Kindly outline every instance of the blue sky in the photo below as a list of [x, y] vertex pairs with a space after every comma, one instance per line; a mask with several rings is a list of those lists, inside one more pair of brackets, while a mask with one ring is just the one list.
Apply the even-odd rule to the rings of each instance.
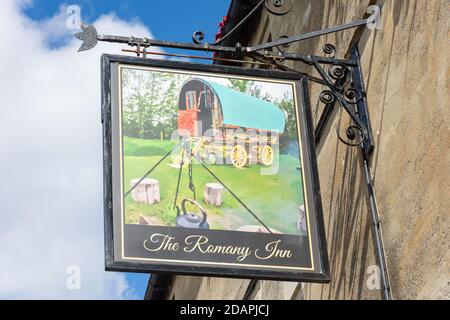
[[[0, 158], [0, 177], [9, 183], [0, 184], [1, 206], [0, 243], [2, 247], [2, 262], [0, 266], [0, 299], [79, 299], [142, 299], [147, 285], [148, 275], [104, 272], [103, 251], [102, 154], [101, 143], [99, 61], [102, 53], [119, 53], [123, 46], [101, 43], [90, 52], [77, 53], [79, 42], [66, 25], [65, 7], [73, 4], [81, 6], [81, 20], [97, 25], [99, 33], [111, 33], [121, 35], [152, 36], [157, 39], [190, 42], [193, 31], [204, 30], [208, 41], [213, 41], [219, 23], [228, 10], [229, 0], [151, 1], [110, 1], [0, 0], [0, 60], [9, 62], [2, 66], [0, 121], [0, 138], [1, 151], [9, 156]], [[69, 289], [67, 283], [71, 266], [76, 266], [81, 272], [81, 287], [75, 290]], [[17, 59], [18, 52], [11, 49], [17, 38], [21, 39], [20, 50], [27, 54], [27, 59]]]
[[[61, 5], [68, 5], [75, 4], [81, 7], [82, 21], [91, 23], [97, 19], [100, 15], [113, 12], [121, 19], [128, 21], [133, 21], [137, 19], [148, 27], [156, 39], [169, 40], [183, 42], [191, 42], [192, 35], [194, 31], [201, 30], [205, 32], [205, 40], [213, 43], [215, 34], [218, 30], [218, 24], [227, 13], [230, 2], [230, 0], [146, 0], [121, 1], [91, 0], [73, 1], [43, 0], [34, 0], [32, 6], [25, 10], [26, 15], [35, 20], [47, 19], [53, 16], [57, 12]], [[164, 51], [173, 52], [169, 48]], [[178, 50], [179, 53], [187, 53], [182, 51]], [[202, 53], [196, 52], [197, 56]], [[98, 30], [100, 34], [102, 30]]]

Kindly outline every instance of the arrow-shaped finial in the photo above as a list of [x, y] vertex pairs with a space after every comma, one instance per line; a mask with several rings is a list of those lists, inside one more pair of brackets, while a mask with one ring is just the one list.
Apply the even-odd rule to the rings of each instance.
[[79, 52], [89, 50], [96, 46], [97, 42], [97, 32], [94, 26], [81, 23], [81, 28], [84, 32], [76, 33], [74, 36], [83, 41], [78, 51]]

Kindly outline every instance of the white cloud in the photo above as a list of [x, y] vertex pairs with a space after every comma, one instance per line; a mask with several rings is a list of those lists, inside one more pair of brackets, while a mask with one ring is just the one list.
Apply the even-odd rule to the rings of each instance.
[[[134, 298], [136, 293], [129, 286], [123, 274], [104, 272], [103, 243], [102, 173], [102, 153], [100, 111], [100, 56], [103, 52], [120, 53], [120, 46], [101, 44], [89, 52], [77, 53], [80, 42], [73, 37], [64, 48], [50, 49], [45, 45], [50, 37], [61, 37], [67, 34], [65, 22], [61, 12], [48, 21], [34, 22], [24, 16], [21, 11], [22, 5], [29, 5], [29, 1], [1, 0], [0, 5], [0, 60], [2, 64], [0, 76], [0, 178], [0, 298], [88, 298], [92, 299], [109, 298]], [[150, 31], [137, 21], [130, 23], [118, 19], [113, 13], [100, 17], [94, 24], [103, 33], [152, 37]], [[66, 270], [69, 265], [78, 265], [81, 269], [81, 290], [67, 290], [66, 283], [68, 276]]]
[[39, 30], [45, 35], [46, 39], [46, 44], [51, 44], [70, 39], [69, 36], [74, 31], [67, 27], [68, 14], [67, 13], [67, 5], [61, 5], [57, 14], [50, 18], [39, 21], [31, 21], [35, 26]]

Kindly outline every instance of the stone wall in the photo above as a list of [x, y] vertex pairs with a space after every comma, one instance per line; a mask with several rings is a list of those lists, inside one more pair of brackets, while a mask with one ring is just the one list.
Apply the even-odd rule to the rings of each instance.
[[[351, 30], [292, 45], [289, 51], [321, 55], [323, 44], [332, 43], [338, 47], [338, 57], [344, 57], [354, 41], [358, 40], [376, 149], [371, 159], [371, 166], [379, 211], [382, 221], [386, 254], [394, 299], [450, 299], [450, 155], [449, 38], [450, 6], [448, 0], [360, 0], [296, 0], [293, 10], [284, 17], [270, 16], [263, 12], [252, 40], [254, 44], [281, 36], [298, 34], [348, 22], [363, 17], [369, 5], [377, 3], [382, 9], [381, 30]], [[340, 122], [343, 129], [348, 117], [336, 109], [317, 152], [332, 280], [329, 285], [305, 284], [297, 286], [291, 283], [264, 281], [259, 284], [255, 299], [287, 299], [294, 298], [317, 299], [380, 299], [380, 291], [366, 285], [371, 278], [371, 266], [376, 265], [368, 208], [367, 193], [362, 170], [359, 150], [340, 143], [335, 132]], [[237, 280], [210, 278], [177, 277], [173, 289], [176, 298], [242, 299], [249, 280]], [[311, 91], [314, 115], [316, 122], [323, 108], [320, 103], [314, 104], [322, 87], [312, 84]], [[290, 66], [300, 71], [312, 72], [311, 68], [296, 62]]]

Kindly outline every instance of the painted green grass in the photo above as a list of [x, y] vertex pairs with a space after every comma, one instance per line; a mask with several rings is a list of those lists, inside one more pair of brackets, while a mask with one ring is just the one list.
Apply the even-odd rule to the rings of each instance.
[[176, 145], [177, 141], [165, 140], [149, 140], [133, 138], [128, 137], [124, 136], [123, 144], [124, 148], [124, 156], [162, 156], [166, 154]]
[[[298, 216], [298, 206], [304, 202], [301, 190], [301, 179], [298, 160], [292, 156], [280, 155], [280, 171], [275, 175], [260, 175], [261, 166], [255, 165], [242, 169], [237, 169], [230, 165], [210, 165], [209, 168], [254, 212], [270, 227], [285, 233], [299, 233], [296, 227]], [[178, 169], [168, 166], [173, 160], [169, 157], [148, 177], [157, 179], [160, 183], [161, 202], [153, 205], [139, 204], [133, 201], [130, 195], [125, 199], [126, 223], [137, 223], [140, 215], [155, 216], [168, 225], [174, 225], [176, 217], [176, 211], [172, 209], [174, 200], [178, 175]], [[253, 224], [259, 224], [228, 191], [224, 191], [223, 198], [223, 206], [219, 208], [207, 205], [202, 201], [205, 183], [216, 182], [197, 162], [193, 167], [193, 176], [197, 197], [208, 213], [208, 219], [213, 229], [234, 229], [242, 225]], [[162, 155], [138, 156], [130, 156], [138, 150], [148, 150], [150, 155], [152, 145], [166, 151], [162, 154], [168, 153], [175, 143], [167, 141], [159, 141], [151, 140], [143, 141], [127, 138], [124, 143], [132, 142], [132, 146], [125, 145], [124, 173], [125, 177], [124, 187], [127, 192], [131, 186], [130, 181], [143, 175], [160, 159]], [[184, 197], [193, 198], [192, 192], [188, 189], [188, 173], [187, 166], [183, 168], [178, 205]], [[223, 225], [225, 220], [228, 225]]]

